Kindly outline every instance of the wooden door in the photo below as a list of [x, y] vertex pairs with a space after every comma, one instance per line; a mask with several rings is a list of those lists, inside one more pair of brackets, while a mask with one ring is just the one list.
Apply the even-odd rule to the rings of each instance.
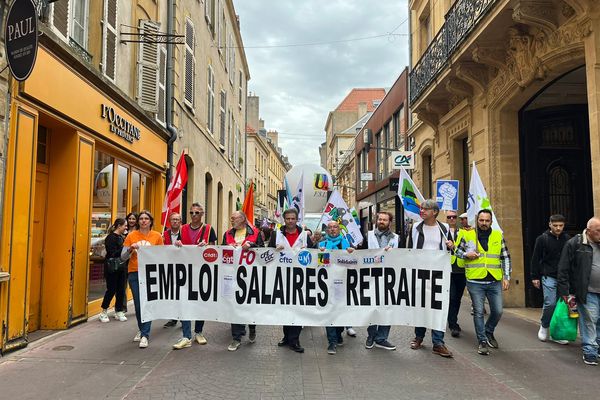
[[34, 208], [32, 239], [32, 259], [30, 277], [29, 296], [30, 296], [28, 320], [28, 333], [40, 329], [41, 315], [41, 291], [43, 274], [44, 256], [43, 252], [44, 246], [46, 212], [48, 188], [48, 171], [47, 166], [38, 164], [36, 174]]

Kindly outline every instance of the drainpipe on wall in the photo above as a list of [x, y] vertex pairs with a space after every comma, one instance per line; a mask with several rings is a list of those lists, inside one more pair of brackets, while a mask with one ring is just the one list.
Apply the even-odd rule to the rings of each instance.
[[[173, 162], [173, 145], [178, 136], [177, 128], [173, 124], [173, 106], [174, 102], [173, 87], [173, 48], [174, 44], [170, 43], [166, 46], [167, 51], [166, 70], [165, 116], [167, 129], [170, 134], [170, 137], [167, 143], [167, 161], [168, 165], [166, 173], [166, 184], [168, 188], [171, 179]], [[173, 25], [174, 11], [174, 0], [168, 0], [167, 17], [167, 35], [171, 35], [175, 34]]]
[[[2, 212], [4, 204], [4, 193], [6, 177], [6, 169], [7, 165], [8, 149], [11, 109], [11, 98], [12, 76], [10, 72], [8, 72], [7, 79], [7, 92], [5, 96], [6, 97], [5, 120], [3, 125], [4, 133], [4, 144], [0, 151], [1, 151], [0, 156], [2, 172], [2, 179], [0, 179], [0, 232], [2, 231], [3, 221], [3, 214]], [[4, 29], [6, 3], [4, 0], [0, 0], [0, 19], [2, 30]], [[8, 63], [6, 54], [4, 54], [4, 60]], [[7, 69], [8, 64], [3, 68]], [[0, 35], [3, 39], [4, 35]]]

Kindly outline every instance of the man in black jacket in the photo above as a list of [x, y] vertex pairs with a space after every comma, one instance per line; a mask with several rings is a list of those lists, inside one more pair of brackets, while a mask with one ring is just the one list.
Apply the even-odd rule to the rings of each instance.
[[[549, 229], [536, 238], [533, 254], [531, 260], [531, 279], [533, 286], [538, 289], [542, 288], [544, 300], [540, 326], [538, 333], [538, 339], [542, 341], [547, 341], [549, 336], [548, 331], [553, 312], [556, 304], [557, 269], [563, 247], [570, 238], [569, 235], [563, 232], [566, 220], [564, 216], [558, 214], [550, 216], [549, 222]], [[561, 344], [568, 344], [568, 341], [560, 340], [553, 340]]]
[[583, 360], [586, 365], [598, 365], [598, 350], [600, 338], [598, 330], [600, 326], [600, 218], [594, 217], [588, 221], [587, 227], [582, 234], [578, 234], [567, 242], [562, 252], [558, 268], [558, 295], [565, 297], [570, 294], [575, 295], [579, 313], [579, 326], [582, 339]]

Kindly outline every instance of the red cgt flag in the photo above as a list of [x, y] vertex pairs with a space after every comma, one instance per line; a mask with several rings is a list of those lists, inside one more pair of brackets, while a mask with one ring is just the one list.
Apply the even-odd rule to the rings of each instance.
[[182, 153], [176, 167], [176, 171], [172, 178], [166, 193], [163, 205], [161, 217], [162, 225], [165, 227], [169, 227], [168, 217], [171, 213], [176, 212], [181, 213], [181, 194], [187, 182], [188, 177], [187, 166], [185, 160], [185, 154]]
[[241, 211], [245, 214], [248, 220], [249, 224], [254, 225], [254, 184], [251, 180], [247, 191]]

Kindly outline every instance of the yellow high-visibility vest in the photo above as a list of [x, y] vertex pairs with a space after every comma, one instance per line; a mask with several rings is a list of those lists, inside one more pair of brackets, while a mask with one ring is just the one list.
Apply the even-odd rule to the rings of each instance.
[[[453, 253], [451, 256], [451, 265], [454, 265], [455, 260], [456, 262], [458, 267], [463, 268], [464, 268], [464, 260], [455, 256]], [[463, 234], [466, 231], [463, 229], [459, 229], [456, 240], [455, 241], [455, 248], [456, 248], [460, 245]]]
[[477, 251], [481, 256], [475, 260], [463, 259], [464, 263], [466, 279], [482, 279], [486, 277], [488, 272], [498, 281], [502, 280], [503, 274], [500, 259], [502, 248], [502, 234], [498, 231], [492, 231], [488, 240], [488, 251], [485, 251], [477, 239], [477, 232], [475, 229], [468, 231], [464, 231], [462, 238], [467, 242], [477, 243]]

